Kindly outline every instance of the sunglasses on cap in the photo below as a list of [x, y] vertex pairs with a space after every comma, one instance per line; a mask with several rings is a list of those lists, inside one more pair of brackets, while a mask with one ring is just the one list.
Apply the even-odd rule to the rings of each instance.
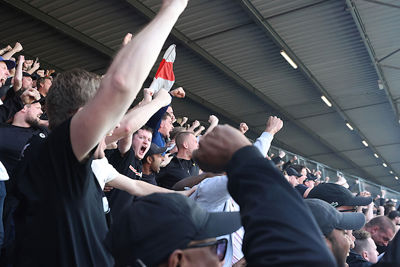
[[227, 245], [228, 241], [226, 238], [222, 238], [224, 239], [221, 239], [209, 242], [190, 245], [185, 249], [201, 248], [204, 247], [211, 247], [212, 251], [216, 254], [220, 262], [221, 262], [224, 260], [227, 249]]

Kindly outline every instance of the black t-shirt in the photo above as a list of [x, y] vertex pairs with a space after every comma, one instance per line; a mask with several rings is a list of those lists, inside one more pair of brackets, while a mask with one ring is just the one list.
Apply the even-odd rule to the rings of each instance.
[[36, 135], [41, 138], [45, 138], [48, 136], [48, 132], [46, 128], [42, 127], [36, 128], [32, 127], [28, 128], [11, 125], [10, 124], [0, 123], [0, 160], [4, 165], [10, 175], [12, 175], [12, 172], [17, 164], [21, 157], [21, 153], [25, 146], [32, 137], [32, 136]]
[[24, 156], [15, 170], [15, 175], [12, 180], [12, 192], [19, 200], [19, 204], [14, 216], [16, 227], [16, 266], [113, 266], [114, 262], [111, 255], [107, 250], [104, 242], [108, 230], [102, 206], [102, 193], [91, 169], [91, 158], [83, 163], [78, 162], [72, 150], [70, 138], [70, 119], [55, 129], [46, 139], [34, 138], [30, 144], [24, 152]]
[[197, 164], [192, 160], [187, 160], [179, 158], [175, 156], [167, 166], [161, 169], [159, 174], [157, 176], [157, 185], [170, 189], [178, 182], [186, 177], [195, 176], [199, 174], [199, 168]]
[[143, 173], [142, 178], [143, 181], [154, 185], [157, 185], [156, 178], [156, 177], [155, 173], [152, 173], [148, 175]]
[[[142, 163], [140, 159], [136, 159], [134, 151], [132, 147], [123, 155], [121, 155], [120, 151], [117, 149], [107, 152], [106, 155], [108, 159], [110, 164], [120, 173], [132, 179], [141, 180], [142, 178]], [[114, 189], [109, 193], [107, 195], [111, 211], [111, 215], [114, 221], [116, 219], [120, 216], [122, 210], [128, 205], [133, 202], [136, 197], [126, 192], [118, 189]]]

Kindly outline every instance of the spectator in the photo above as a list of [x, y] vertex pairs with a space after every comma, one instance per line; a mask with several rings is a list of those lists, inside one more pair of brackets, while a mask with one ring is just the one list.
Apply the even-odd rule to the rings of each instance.
[[[112, 248], [112, 252], [116, 261], [116, 266], [220, 266], [224, 259], [227, 243], [226, 239], [216, 240], [216, 237], [233, 232], [240, 227], [240, 218], [238, 212], [229, 212], [209, 213], [200, 208], [194, 201], [177, 194], [153, 194], [146, 197], [142, 197], [129, 206], [124, 212], [124, 216], [114, 223], [108, 236], [108, 240]], [[167, 230], [161, 226], [166, 226]]]
[[393, 238], [395, 234], [395, 226], [391, 220], [388, 217], [384, 216], [377, 216], [369, 221], [365, 226], [364, 229], [365, 230], [369, 232], [377, 247], [379, 253], [383, 253], [386, 250], [389, 243]]
[[79, 70], [74, 70], [60, 74], [56, 79], [46, 99], [46, 103], [50, 127], [52, 131], [47, 139], [42, 140], [34, 139], [24, 153], [24, 158], [19, 166], [17, 174], [14, 178], [14, 194], [20, 199], [20, 204], [15, 214], [16, 226], [16, 266], [113, 266], [114, 262], [104, 243], [107, 227], [101, 202], [99, 188], [90, 168], [93, 150], [115, 124], [121, 120], [140, 89], [156, 59], [164, 42], [177, 19], [186, 6], [187, 1], [163, 1], [160, 11], [149, 25], [136, 35], [134, 40], [123, 48], [116, 56], [107, 73], [101, 81], [96, 75]]
[[0, 83], [2, 87], [5, 83], [10, 73], [8, 71], [14, 68], [15, 68], [15, 62], [11, 60], [7, 60], [0, 56]]
[[348, 256], [350, 249], [350, 244], [345, 236], [344, 231], [347, 230], [358, 230], [362, 228], [365, 223], [365, 218], [363, 214], [357, 213], [342, 213], [337, 210], [326, 202], [319, 199], [307, 199], [305, 200], [318, 224], [320, 229], [325, 237], [326, 242], [333, 254], [339, 267], [343, 267], [347, 266], [346, 261], [346, 257]]
[[307, 198], [315, 198], [323, 200], [327, 202], [334, 207], [339, 211], [343, 212], [356, 211], [356, 206], [367, 206], [372, 202], [372, 198], [370, 197], [355, 196], [347, 189], [342, 186], [336, 184], [330, 183], [322, 183], [312, 189], [309, 194]]
[[347, 258], [347, 262], [349, 265], [349, 267], [367, 267], [371, 266], [378, 261], [378, 255], [377, 248], [368, 231], [361, 230], [356, 231], [352, 231], [355, 238], [355, 247], [353, 251], [351, 251], [349, 257]]
[[400, 221], [400, 212], [396, 210], [394, 211], [389, 212], [389, 214], [387, 215], [389, 219], [393, 220], [391, 221], [395, 224], [396, 230], [396, 234], [397, 232], [398, 231], [400, 226], [399, 227]]
[[149, 183], [154, 184], [152, 185], [157, 185], [156, 180], [156, 174], [159, 173], [161, 165], [163, 158], [162, 154], [166, 151], [167, 147], [161, 148], [156, 145], [157, 144], [151, 143], [150, 148], [144, 157], [142, 161], [143, 167], [143, 171], [142, 180]]
[[[195, 192], [190, 198], [194, 199], [200, 206], [210, 212], [219, 211], [239, 211], [239, 206], [231, 197], [227, 190], [228, 177], [224, 175], [215, 176], [215, 174], [199, 182], [191, 182], [195, 179], [191, 177], [185, 179], [177, 183], [176, 186], [180, 184], [180, 187], [173, 187], [176, 189], [181, 189], [186, 186], [190, 187], [195, 184], [199, 183]], [[242, 247], [242, 243], [244, 232], [243, 228], [241, 228], [230, 235], [226, 236], [228, 240], [228, 247], [224, 266], [240, 265], [245, 260], [243, 256]], [[266, 155], [270, 147], [272, 140], [276, 133], [280, 131], [283, 126], [283, 121], [276, 117], [270, 116], [267, 121], [265, 130], [256, 140], [253, 145], [255, 147], [259, 150], [262, 155]], [[243, 129], [246, 127], [248, 131], [247, 125], [241, 124], [240, 130], [243, 134]]]
[[[300, 197], [287, 182], [277, 168], [254, 147], [240, 131], [228, 126], [218, 126], [209, 134], [204, 136], [200, 141], [200, 149], [195, 152], [195, 158], [202, 170], [216, 172], [227, 171], [228, 177], [228, 189], [235, 202], [239, 204], [242, 221], [245, 232], [243, 242], [243, 252], [248, 266], [322, 266], [326, 267], [337, 266], [333, 257], [329, 251], [314, 220], [310, 211]], [[295, 223], [292, 218], [296, 218]]]
[[46, 77], [41, 77], [36, 81], [37, 89], [39, 92], [42, 98], [46, 97], [52, 84], [52, 78], [50, 77], [44, 76]]
[[161, 186], [169, 189], [173, 187], [176, 183], [185, 178], [191, 176], [195, 176], [199, 175], [199, 169], [196, 163], [192, 159], [192, 152], [199, 147], [196, 138], [192, 132], [185, 131], [178, 134], [175, 141], [178, 149], [178, 153], [165, 168], [162, 168], [157, 178], [157, 183]]

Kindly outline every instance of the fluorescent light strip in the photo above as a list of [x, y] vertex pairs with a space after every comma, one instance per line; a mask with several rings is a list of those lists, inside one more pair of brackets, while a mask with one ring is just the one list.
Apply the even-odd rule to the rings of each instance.
[[346, 125], [352, 132], [354, 130], [352, 126], [348, 123], [346, 123]]
[[382, 163], [382, 164], [386, 169], [387, 165], [386, 163]]
[[364, 140], [362, 142], [364, 146], [368, 147], [368, 143]]
[[299, 68], [298, 67], [296, 63], [288, 56], [284, 50], [281, 50], [280, 53], [291, 66], [295, 69]]
[[388, 172], [391, 174], [393, 174], [393, 171]]
[[379, 158], [379, 155], [375, 153], [374, 152], [374, 157], [377, 158]]
[[395, 176], [395, 179], [398, 180], [398, 176]]
[[332, 105], [330, 101], [324, 96], [321, 96], [321, 98], [325, 103], [327, 106], [332, 107]]

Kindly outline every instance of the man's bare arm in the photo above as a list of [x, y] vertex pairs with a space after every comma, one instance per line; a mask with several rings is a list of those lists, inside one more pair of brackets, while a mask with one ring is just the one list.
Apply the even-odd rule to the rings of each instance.
[[98, 92], [95, 97], [91, 100], [79, 111], [72, 118], [70, 130], [72, 148], [75, 155], [79, 161], [83, 161], [88, 155], [88, 154], [99, 142], [121, 119], [135, 98], [156, 60], [164, 43], [176, 21], [187, 5], [187, 0], [164, 0], [161, 9], [154, 19], [138, 34], [118, 53], [103, 79]]
[[21, 89], [22, 85], [22, 80], [23, 76], [22, 72], [22, 68], [24, 61], [25, 60], [23, 55], [20, 55], [19, 58], [18, 64], [16, 70], [13, 82], [13, 89], [15, 92]]

